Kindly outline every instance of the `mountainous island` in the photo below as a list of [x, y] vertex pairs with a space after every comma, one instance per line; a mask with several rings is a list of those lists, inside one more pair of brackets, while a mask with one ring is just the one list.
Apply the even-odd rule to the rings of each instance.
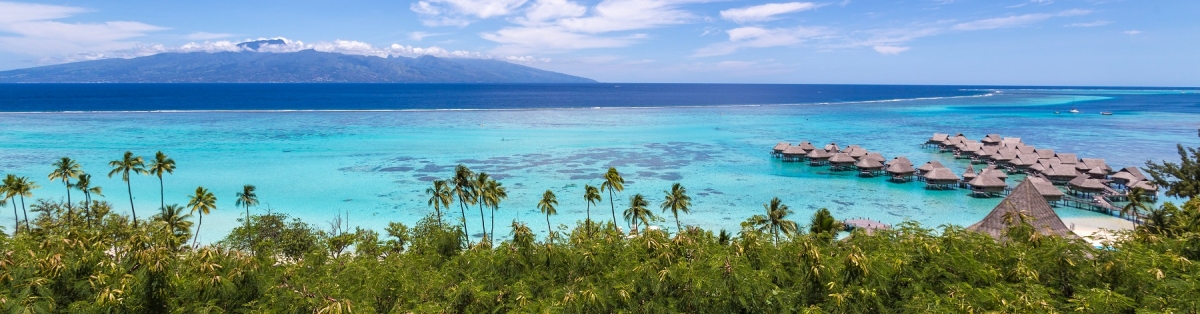
[[553, 72], [497, 60], [457, 58], [442, 58], [431, 56], [386, 58], [306, 50], [284, 53], [260, 52], [259, 48], [276, 43], [269, 40], [240, 43], [243, 52], [217, 52], [165, 53], [128, 59], [109, 59], [79, 62], [5, 71], [0, 71], [0, 83], [81, 83], [90, 82], [117, 83], [316, 83], [321, 82], [344, 83], [594, 83], [591, 79]]

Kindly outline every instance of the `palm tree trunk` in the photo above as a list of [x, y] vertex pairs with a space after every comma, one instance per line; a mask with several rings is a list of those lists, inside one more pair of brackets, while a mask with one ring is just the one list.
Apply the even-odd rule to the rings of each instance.
[[160, 172], [159, 176], [160, 182], [160, 212], [161, 210], [164, 214], [165, 212], [165, 197], [163, 184], [163, 180]]
[[197, 225], [197, 229], [195, 234], [193, 238], [193, 248], [196, 247], [196, 243], [198, 239], [199, 235], [200, 228], [202, 224], [203, 216], [203, 211], [199, 212], [199, 217]]
[[17, 205], [15, 200], [13, 200], [12, 205], [13, 203], [14, 213], [14, 228], [13, 235], [16, 235], [19, 231], [20, 223], [20, 219], [17, 210]]
[[90, 193], [85, 190], [84, 192], [85, 194], [85, 219], [89, 228], [91, 227], [91, 221], [92, 219], [90, 211], [90, 204], [91, 202], [90, 197]]
[[20, 198], [21, 200], [21, 205], [27, 231], [31, 229], [29, 225], [29, 223], [26, 206], [24, 202], [24, 197], [22, 194]]
[[67, 191], [67, 204], [68, 214], [67, 212], [68, 225], [70, 225], [73, 214], [70, 189], [70, 185], [69, 180], [64, 180], [64, 184]]
[[137, 219], [136, 212], [133, 201], [131, 189], [131, 183], [127, 180], [126, 179], [127, 186], [127, 190], [130, 202], [132, 215], [133, 219], [133, 225], [136, 229], [137, 225]]
[[491, 229], [490, 233], [491, 235], [489, 238], [490, 242], [488, 243], [492, 246], [494, 246], [494, 227], [495, 229], [494, 213], [496, 209], [496, 207], [491, 207], [490, 213], [491, 221]]
[[612, 211], [613, 223], [616, 227], [617, 219], [615, 215], [615, 205], [613, 201], [613, 196], [612, 189], [609, 189], [610, 199], [610, 206]]
[[464, 199], [461, 197], [459, 197], [460, 201], [459, 203], [460, 205], [460, 210], [462, 217], [463, 223], [462, 221], [464, 236], [467, 239], [467, 243], [469, 246], [470, 242], [470, 236], [467, 227], [465, 215]]
[[[587, 215], [586, 222], [587, 234], [590, 239], [592, 231], [591, 229], [590, 210], [590, 201], [586, 201], [587, 203], [587, 211], [586, 209]], [[614, 214], [615, 216], [615, 211]]]
[[[481, 217], [481, 232], [483, 232], [484, 238], [487, 239], [489, 238], [488, 234], [488, 230], [486, 226], [486, 222], [484, 213], [483, 208], [483, 202], [479, 202], [479, 206]], [[482, 240], [481, 238], [481, 242], [482, 244]]]
[[553, 244], [553, 235], [552, 237], [553, 232], [549, 219], [549, 214], [546, 214], [546, 220], [548, 228], [548, 231], [547, 238], [552, 246]]

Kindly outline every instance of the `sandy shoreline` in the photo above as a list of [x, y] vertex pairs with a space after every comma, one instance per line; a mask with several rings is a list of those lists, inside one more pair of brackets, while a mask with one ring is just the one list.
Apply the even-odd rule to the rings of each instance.
[[1082, 237], [1094, 245], [1098, 245], [1107, 240], [1114, 240], [1113, 231], [1130, 230], [1134, 229], [1134, 223], [1130, 221], [1118, 218], [1087, 217], [1085, 218], [1063, 218], [1062, 221], [1067, 227], [1072, 229], [1074, 233]]

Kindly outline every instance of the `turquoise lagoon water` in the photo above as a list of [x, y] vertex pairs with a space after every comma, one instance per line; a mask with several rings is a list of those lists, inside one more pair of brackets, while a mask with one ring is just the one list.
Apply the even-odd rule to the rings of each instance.
[[[237, 224], [244, 211], [234, 206], [234, 195], [244, 183], [257, 185], [262, 204], [251, 212], [282, 211], [323, 227], [338, 213], [348, 214], [350, 224], [380, 230], [391, 220], [411, 224], [431, 212], [424, 191], [432, 179], [449, 177], [457, 163], [490, 173], [510, 189], [497, 214], [497, 234], [506, 234], [513, 219], [540, 225], [544, 219], [534, 205], [547, 188], [558, 195], [560, 215], [550, 218], [556, 224], [572, 224], [585, 218], [584, 184], [600, 185], [600, 175], [610, 166], [618, 167], [627, 181], [625, 191], [616, 196], [617, 217], [635, 192], [646, 195], [656, 207], [672, 182], [681, 182], [693, 195], [693, 212], [680, 218], [685, 225], [736, 230], [740, 221], [763, 211], [762, 204], [778, 196], [796, 212], [792, 219], [805, 222], [815, 210], [826, 206], [839, 218], [865, 217], [892, 224], [913, 220], [930, 227], [945, 224], [968, 225], [983, 217], [1000, 200], [972, 198], [964, 190], [928, 191], [920, 183], [894, 184], [879, 178], [856, 178], [852, 172], [829, 173], [826, 168], [772, 160], [766, 152], [778, 141], [857, 144], [890, 158], [903, 154], [918, 164], [937, 159], [961, 173], [967, 163], [919, 147], [933, 132], [962, 133], [977, 139], [990, 132], [1021, 138], [1028, 144], [1107, 160], [1112, 167], [1140, 166], [1148, 159], [1176, 160], [1175, 143], [1200, 147], [1200, 95], [1188, 91], [1048, 90], [1010, 90], [986, 95], [887, 101], [787, 105], [491, 110], [375, 111], [252, 111], [23, 113], [0, 114], [0, 172], [31, 176], [43, 187], [33, 192], [39, 198], [65, 198], [64, 187], [45, 178], [55, 157], [72, 156], [94, 175], [117, 212], [129, 211], [124, 182], [106, 177], [109, 162], [127, 150], [149, 158], [160, 149], [178, 161], [178, 171], [165, 177], [166, 203], [186, 203], [186, 196], [201, 184], [217, 194], [220, 207], [205, 221], [202, 241], [216, 241]], [[159, 202], [157, 177], [143, 176], [132, 179], [134, 202], [142, 219], [154, 214]], [[478, 207], [466, 211], [468, 231], [476, 235], [481, 227]], [[592, 208], [593, 220], [611, 220], [607, 194], [603, 203]], [[1063, 217], [1101, 217], [1105, 215], [1064, 207], [1056, 209]], [[673, 230], [670, 217], [659, 225]], [[1113, 116], [1100, 116], [1099, 111], [1115, 111]], [[456, 205], [449, 217], [460, 216]], [[1067, 114], [1074, 107], [1085, 113]]]

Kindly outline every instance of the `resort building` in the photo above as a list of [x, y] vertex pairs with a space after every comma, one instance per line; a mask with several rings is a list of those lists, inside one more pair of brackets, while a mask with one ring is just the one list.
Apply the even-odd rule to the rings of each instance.
[[1092, 178], [1086, 174], [1079, 174], [1078, 176], [1067, 183], [1068, 188], [1074, 194], [1080, 196], [1090, 196], [1102, 194], [1105, 190], [1106, 186], [1101, 181]]
[[789, 146], [784, 149], [781, 154], [782, 161], [789, 162], [798, 162], [803, 161], [805, 157], [808, 153], [802, 149], [798, 146]]
[[926, 173], [923, 176], [925, 180], [927, 189], [955, 189], [959, 182], [960, 178], [956, 175], [949, 168], [941, 167], [937, 167]]
[[853, 164], [858, 170], [860, 176], [867, 177], [872, 177], [882, 172], [884, 165], [876, 159], [863, 157]]
[[831, 170], [838, 171], [851, 170], [856, 161], [853, 157], [846, 153], [838, 153], [829, 158], [829, 162], [831, 166]]
[[814, 145], [807, 141], [802, 141], [798, 146], [802, 149], [807, 152], [811, 152], [812, 151], [817, 149]]
[[913, 168], [913, 164], [906, 157], [900, 156], [890, 161], [886, 164], [884, 169], [890, 176], [890, 180], [897, 182], [905, 182], [912, 181], [916, 169]]
[[935, 161], [929, 161], [916, 169], [917, 170], [916, 175], [922, 176], [930, 172], [935, 169], [940, 168], [947, 168], [938, 161], [934, 160]]
[[991, 146], [999, 145], [1001, 143], [1002, 139], [1000, 135], [998, 134], [987, 134], [981, 141], [984, 145]]
[[1053, 203], [1061, 201], [1066, 194], [1056, 187], [1049, 181], [1043, 178], [1035, 176], [1029, 176], [1024, 180], [1032, 183], [1040, 195], [1048, 202]]
[[1002, 180], [994, 175], [1000, 171], [988, 171], [986, 170], [967, 183], [972, 191], [972, 195], [976, 197], [992, 197], [1002, 194], [1006, 189], [1008, 187], [1004, 180]]
[[1023, 221], [1031, 226], [1038, 232], [1042, 234], [1071, 238], [1079, 238], [1062, 221], [1030, 180], [1025, 180], [1014, 188], [1011, 193], [984, 218], [980, 221], [968, 227], [967, 230], [983, 233], [999, 240], [1007, 239], [1006, 235], [1011, 226], [1008, 222], [1014, 222]]
[[1136, 167], [1126, 167], [1111, 176], [1111, 181], [1119, 187], [1126, 188], [1131, 187], [1131, 183], [1141, 181], [1147, 181], [1147, 177]]
[[791, 146], [789, 143], [785, 142], [779, 142], [773, 147], [772, 152], [772, 156], [779, 158], [783, 152], [787, 147]]
[[815, 149], [807, 154], [810, 165], [815, 166], [823, 165], [828, 164], [829, 160], [833, 155], [827, 151], [823, 149]]

